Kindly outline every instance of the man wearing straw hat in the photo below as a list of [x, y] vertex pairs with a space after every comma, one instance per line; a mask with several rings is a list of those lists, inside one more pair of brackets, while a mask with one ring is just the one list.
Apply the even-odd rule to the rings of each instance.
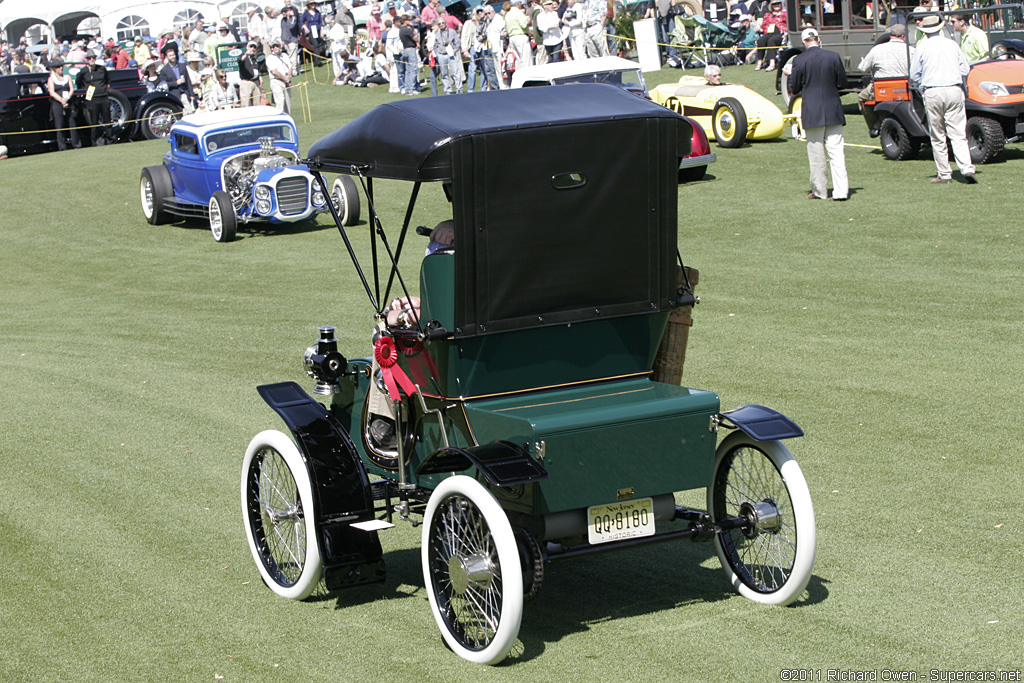
[[918, 28], [927, 35], [927, 39], [917, 46], [910, 65], [910, 80], [918, 84], [922, 92], [928, 120], [933, 156], [937, 169], [937, 176], [930, 181], [939, 184], [949, 184], [952, 179], [952, 171], [948, 160], [947, 135], [951, 143], [957, 165], [967, 184], [977, 183], [966, 137], [965, 97], [963, 83], [970, 69], [967, 59], [957, 43], [943, 35], [941, 31], [945, 23], [940, 15], [928, 15], [919, 21]]

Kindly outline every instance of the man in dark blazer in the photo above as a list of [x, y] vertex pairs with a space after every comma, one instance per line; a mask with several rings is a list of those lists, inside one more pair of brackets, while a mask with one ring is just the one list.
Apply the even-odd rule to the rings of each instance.
[[163, 46], [161, 53], [165, 60], [165, 64], [159, 72], [160, 81], [167, 83], [168, 91], [179, 96], [187, 114], [194, 107], [193, 96], [193, 87], [186, 66], [179, 62], [177, 45], [171, 41]]
[[845, 201], [850, 193], [845, 161], [843, 128], [845, 121], [840, 92], [848, 87], [845, 71], [839, 54], [821, 49], [819, 34], [815, 28], [805, 28], [801, 36], [806, 50], [792, 60], [793, 68], [788, 82], [793, 96], [802, 96], [802, 125], [806, 134], [811, 186], [810, 199], [826, 199], [828, 180], [825, 159], [827, 154], [832, 178], [833, 190], [831, 201]]

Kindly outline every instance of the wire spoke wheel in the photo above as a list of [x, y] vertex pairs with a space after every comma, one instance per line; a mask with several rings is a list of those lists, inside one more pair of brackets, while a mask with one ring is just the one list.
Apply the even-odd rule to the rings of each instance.
[[522, 616], [523, 594], [522, 572], [516, 543], [505, 513], [490, 493], [480, 484], [469, 477], [458, 475], [446, 479], [431, 495], [424, 521], [423, 560], [425, 582], [435, 619], [448, 645], [461, 657], [478, 663], [494, 664], [504, 659], [515, 642]]
[[294, 599], [303, 599], [311, 593], [319, 581], [322, 568], [315, 532], [315, 525], [308, 511], [312, 509], [312, 487], [305, 464], [291, 440], [281, 432], [267, 431], [254, 438], [247, 451], [242, 469], [242, 503], [248, 541], [255, 561], [265, 582], [277, 594]]
[[712, 485], [708, 491], [708, 505], [715, 522], [737, 517], [747, 520], [743, 527], [719, 531], [714, 540], [716, 550], [733, 584], [745, 597], [767, 604], [787, 604], [800, 595], [810, 579], [816, 547], [816, 534], [813, 508], [808, 489], [800, 468], [786, 447], [777, 441], [758, 442], [738, 430], [721, 443], [718, 449]]

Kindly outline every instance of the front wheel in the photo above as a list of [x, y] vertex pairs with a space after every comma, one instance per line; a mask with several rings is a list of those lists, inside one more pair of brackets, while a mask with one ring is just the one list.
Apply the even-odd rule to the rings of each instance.
[[981, 116], [973, 116], [968, 119], [966, 125], [966, 135], [970, 151], [972, 164], [986, 164], [992, 161], [1003, 151], [1005, 144], [1005, 137], [1002, 127], [999, 122], [990, 118]]
[[265, 583], [277, 594], [286, 598], [300, 600], [309, 596], [319, 583], [322, 572], [322, 562], [315, 531], [312, 484], [305, 461], [290, 438], [277, 430], [267, 430], [253, 437], [243, 458], [241, 481], [241, 501], [247, 540], [255, 562]]
[[494, 497], [478, 481], [463, 475], [454, 475], [444, 480], [431, 494], [424, 518], [421, 552], [425, 583], [432, 612], [445, 641], [456, 654], [472, 662], [489, 665], [498, 663], [506, 657], [516, 641], [523, 611], [523, 576], [516, 541], [505, 513]]
[[715, 137], [719, 145], [726, 148], [738, 148], [745, 142], [747, 134], [747, 118], [741, 103], [733, 98], [722, 98], [715, 107], [712, 119], [712, 126]]
[[347, 227], [353, 225], [359, 220], [360, 210], [360, 199], [356, 185], [351, 177], [342, 175], [335, 179], [332, 188], [331, 198], [342, 225]]
[[148, 105], [142, 113], [140, 125], [143, 135], [146, 139], [165, 139], [169, 137], [172, 124], [182, 116], [182, 106], [164, 101], [159, 101]]
[[209, 220], [210, 228], [214, 238], [218, 242], [229, 242], [235, 239], [237, 228], [237, 219], [230, 195], [221, 190], [214, 193], [209, 202]]
[[746, 518], [749, 522], [741, 527], [718, 532], [714, 538], [714, 546], [731, 583], [744, 597], [763, 604], [787, 605], [801, 595], [811, 577], [816, 549], [816, 531], [813, 507], [809, 491], [801, 470], [787, 447], [778, 441], [759, 442], [738, 430], [722, 441], [717, 450], [712, 484], [708, 489], [708, 510], [715, 522], [736, 517]]

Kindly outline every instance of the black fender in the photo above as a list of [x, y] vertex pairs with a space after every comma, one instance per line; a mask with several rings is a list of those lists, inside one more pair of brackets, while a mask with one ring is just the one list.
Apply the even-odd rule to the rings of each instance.
[[717, 414], [718, 421], [726, 426], [738, 428], [752, 438], [758, 441], [768, 441], [799, 437], [804, 435], [803, 430], [794, 422], [784, 415], [772, 409], [758, 405], [745, 405]]
[[911, 137], [928, 139], [929, 134], [925, 123], [926, 119], [919, 115], [912, 103], [907, 101], [889, 101], [880, 103], [875, 106], [875, 112], [880, 122], [885, 115], [891, 117], [901, 123]]
[[294, 382], [258, 386], [257, 391], [270, 407], [279, 414], [291, 431], [307, 464], [312, 484], [317, 537], [320, 547], [328, 589], [332, 589], [367, 583], [384, 582], [385, 572], [378, 532], [355, 528], [351, 524], [375, 520], [372, 494], [367, 474], [353, 442], [338, 420]]
[[416, 474], [421, 475], [460, 472], [475, 466], [493, 486], [504, 487], [518, 485], [547, 479], [550, 475], [537, 460], [531, 457], [527, 449], [507, 441], [495, 441], [490, 443], [466, 448], [448, 447], [439, 449], [430, 454], [416, 469]]
[[995, 42], [990, 48], [990, 54], [995, 55], [999, 58], [1024, 58], [1024, 40], [1016, 39], [1006, 39]]
[[783, 75], [782, 70], [785, 65], [796, 56], [803, 52], [803, 48], [791, 47], [790, 48], [780, 49], [777, 56], [776, 90], [781, 94], [784, 90], [785, 85], [782, 80], [785, 76]]

